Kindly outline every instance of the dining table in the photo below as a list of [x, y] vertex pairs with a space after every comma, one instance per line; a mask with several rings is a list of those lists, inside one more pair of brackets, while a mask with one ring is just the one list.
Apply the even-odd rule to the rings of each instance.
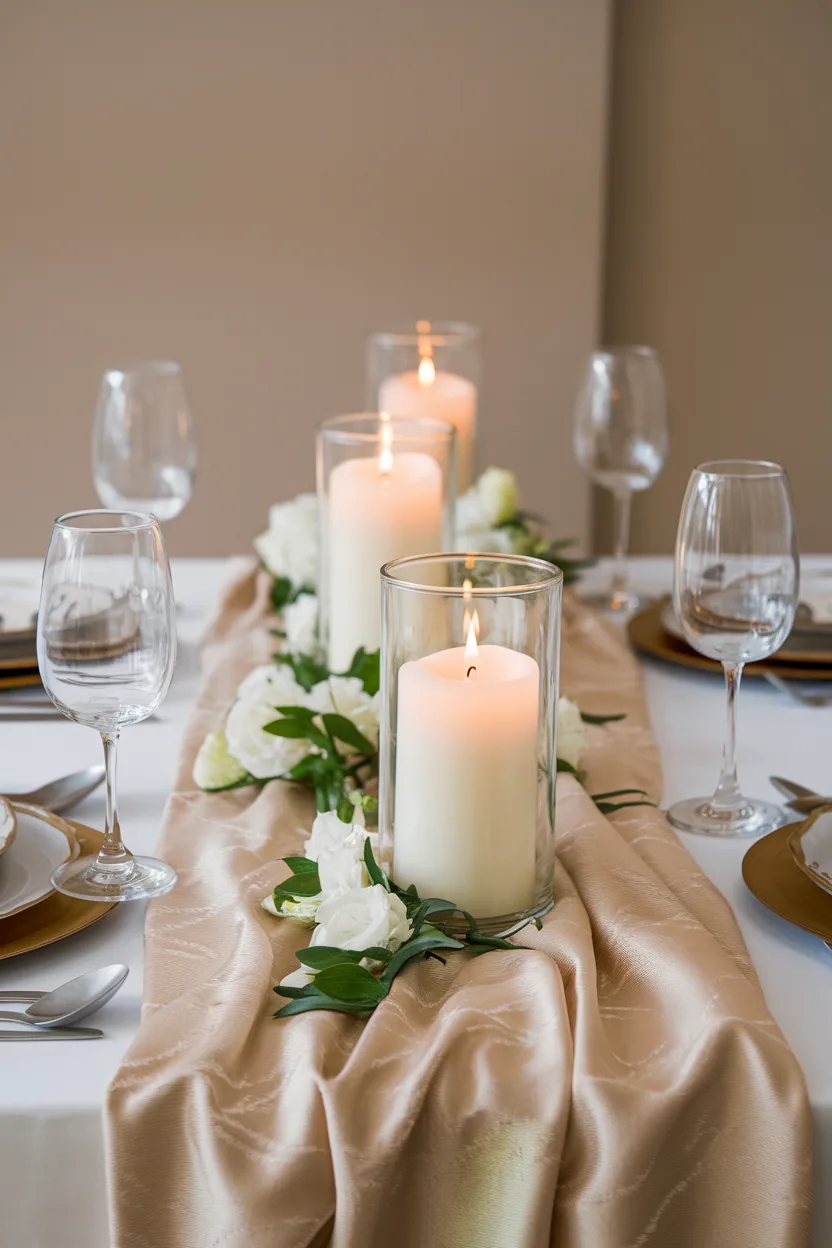
[[[91, 926], [57, 943], [0, 961], [0, 990], [48, 990], [84, 972], [111, 963], [126, 963], [130, 973], [121, 991], [89, 1022], [105, 1032], [101, 1041], [61, 1044], [8, 1043], [0, 1048], [0, 1248], [105, 1248], [109, 1245], [104, 1106], [107, 1087], [137, 1031], [141, 1008], [145, 903], [131, 902], [116, 907]], [[755, 899], [742, 880], [741, 863], [750, 841], [679, 834], [686, 847], [730, 904], [759, 977], [770, 1010], [804, 1071], [814, 1122], [813, 1248], [832, 1246], [832, 951], [823, 941], [780, 918]], [[157, 715], [122, 734], [119, 762], [120, 818], [125, 841], [135, 852], [152, 853], [173, 784], [181, 740], [200, 682], [200, 644], [207, 634], [220, 591], [240, 565], [224, 558], [173, 559], [172, 565], [177, 605], [178, 658], [173, 684]], [[748, 675], [740, 692], [738, 733], [740, 776], [745, 792], [778, 801], [767, 779], [772, 772], [828, 794], [832, 789], [832, 706], [804, 706], [759, 677]], [[726, 713], [724, 684], [719, 677], [643, 657], [641, 665], [654, 732], [660, 748], [664, 780], [664, 803], [711, 792], [718, 776]], [[16, 720], [9, 696], [0, 692], [0, 793], [28, 791], [47, 781], [100, 761], [101, 747], [92, 731], [60, 717]], [[670, 591], [673, 564], [669, 555], [631, 559], [632, 586], [641, 594], [655, 597]], [[100, 787], [71, 812], [70, 817], [95, 828], [104, 826], [104, 792]], [[0, 577], [39, 577], [39, 560], [1, 560]], [[610, 562], [602, 560], [586, 573], [580, 590], [601, 591], [609, 580]], [[821, 570], [832, 568], [832, 556], [805, 556], [804, 567]]]

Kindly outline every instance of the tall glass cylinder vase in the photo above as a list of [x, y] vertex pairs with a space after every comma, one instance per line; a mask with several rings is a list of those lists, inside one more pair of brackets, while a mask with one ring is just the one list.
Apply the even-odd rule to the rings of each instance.
[[425, 419], [397, 419], [376, 412], [339, 417], [320, 426], [317, 439], [317, 479], [320, 517], [319, 632], [323, 652], [331, 672], [348, 671], [357, 650], [378, 651], [381, 639], [380, 567], [393, 558], [445, 549], [452, 545], [455, 499], [455, 428], [444, 422]]
[[[503, 933], [521, 920], [545, 913], [553, 905], [555, 777], [562, 573], [545, 561], [517, 556], [443, 554], [395, 560], [382, 569], [383, 617], [381, 668], [380, 811], [381, 854], [399, 887], [414, 885], [421, 896], [446, 898], [471, 913], [484, 933]], [[458, 915], [446, 925], [452, 930], [464, 921]]]
[[476, 470], [477, 405], [481, 379], [481, 333], [476, 327], [459, 322], [421, 320], [399, 328], [370, 334], [367, 346], [367, 401], [369, 406], [394, 416], [432, 418], [450, 422], [457, 429], [457, 491], [462, 494], [472, 484]]

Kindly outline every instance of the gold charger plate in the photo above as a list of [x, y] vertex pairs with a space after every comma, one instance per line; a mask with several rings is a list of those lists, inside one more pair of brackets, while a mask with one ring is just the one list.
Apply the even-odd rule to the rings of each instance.
[[[683, 641], [674, 637], [666, 631], [662, 623], [662, 614], [669, 599], [664, 598], [645, 605], [632, 616], [627, 625], [628, 635], [635, 648], [641, 652], [674, 664], [702, 671], [722, 673], [722, 664], [697, 653]], [[824, 681], [832, 680], [832, 665], [785, 663], [772, 659], [746, 664], [743, 672], [749, 676], [763, 676], [769, 671], [784, 679], [795, 679]]]
[[828, 942], [832, 941], [832, 898], [806, 876], [795, 863], [789, 845], [789, 839], [795, 829], [795, 823], [777, 829], [754, 843], [745, 854], [742, 863], [742, 875], [747, 886], [757, 899], [781, 917]]
[[[40, 902], [14, 915], [0, 920], [0, 960], [38, 949], [84, 929], [101, 918], [119, 902], [99, 903], [80, 900], [55, 892]], [[97, 853], [103, 840], [103, 834], [74, 821], [66, 820], [74, 830], [82, 854]]]
[[12, 675], [6, 674], [0, 674], [0, 690], [5, 689], [28, 687], [42, 684], [38, 669], [34, 669]]
[[13, 672], [37, 667], [38, 663], [36, 646], [27, 642], [26, 644], [10, 646], [0, 645], [0, 671], [6, 671]]

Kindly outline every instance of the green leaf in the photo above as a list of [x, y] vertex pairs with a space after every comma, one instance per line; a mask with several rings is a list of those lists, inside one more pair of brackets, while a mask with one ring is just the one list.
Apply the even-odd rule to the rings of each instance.
[[614, 722], [619, 722], [627, 718], [626, 713], [622, 713], [606, 715], [595, 715], [581, 711], [581, 718], [584, 723], [592, 725], [601, 725]]
[[587, 774], [584, 770], [575, 768], [572, 764], [563, 759], [558, 757], [556, 761], [556, 768], [557, 772], [564, 772], [573, 775], [582, 784]]
[[352, 824], [355, 813], [355, 808], [351, 800], [347, 797], [342, 797], [339, 801], [336, 808], [336, 812], [341, 820], [346, 823]]
[[363, 735], [353, 722], [345, 716], [337, 713], [324, 713], [322, 717], [322, 721], [329, 732], [337, 739], [365, 754], [376, 754], [376, 747], [367, 737]]
[[273, 991], [277, 994], [290, 999], [299, 999], [319, 995], [317, 990], [314, 985], [310, 983], [301, 987], [296, 987], [280, 984], [274, 987]]
[[638, 800], [615, 803], [600, 801], [596, 801], [596, 805], [601, 814], [607, 815], [629, 807], [640, 807], [649, 806], [655, 808], [655, 804], [647, 800]]
[[288, 666], [292, 669], [296, 682], [308, 693], [317, 684], [326, 679], [329, 674], [328, 668], [310, 656], [296, 655], [286, 652], [277, 652], [272, 657], [274, 662]]
[[316, 863], [314, 872], [307, 872], [293, 875], [276, 886], [274, 890], [275, 899], [279, 897], [292, 899], [300, 897], [313, 897], [320, 893], [321, 889], [317, 867]]
[[360, 963], [362, 959], [367, 958], [379, 961], [388, 962], [392, 956], [389, 950], [381, 947], [371, 947], [360, 951], [324, 946], [310, 946], [302, 950], [297, 951], [295, 955], [302, 964], [317, 971], [327, 969], [332, 966], [347, 963]]
[[324, 751], [329, 751], [330, 743], [322, 732], [311, 724], [295, 719], [282, 718], [270, 722], [263, 726], [263, 730], [269, 734], [291, 739], [305, 739], [316, 745]]
[[325, 1010], [357, 1015], [366, 1015], [372, 1012], [374, 1005], [363, 1005], [346, 1003], [321, 994], [317, 996], [292, 1000], [274, 1014], [274, 1018], [285, 1018], [305, 1012], [317, 1010]]
[[617, 790], [605, 792], [598, 794], [591, 795], [593, 801], [623, 796], [638, 795], [644, 797], [648, 796], [646, 790], [625, 788]]
[[278, 706], [274, 709], [280, 714], [286, 718], [293, 719], [306, 724], [311, 724], [314, 720], [316, 712], [306, 707], [293, 705], [291, 706]]
[[478, 931], [474, 932], [469, 932], [465, 938], [466, 943], [473, 946], [481, 946], [483, 951], [487, 951], [487, 949], [506, 949], [510, 950], [518, 948], [505, 938], [500, 936], [492, 936], [484, 934]]
[[288, 856], [281, 859], [295, 875], [318, 873], [318, 865], [314, 860], [299, 856]]
[[273, 609], [277, 612], [281, 611], [293, 598], [293, 585], [290, 579], [284, 576], [275, 577], [270, 593], [270, 599]]
[[318, 972], [315, 978], [315, 986], [322, 992], [339, 1001], [367, 1006], [376, 1006], [387, 994], [387, 988], [364, 967], [351, 963], [343, 963]]
[[364, 862], [370, 879], [373, 884], [381, 884], [387, 892], [391, 892], [391, 883], [386, 874], [376, 861], [373, 853], [371, 841], [369, 837], [365, 837], [363, 856]]
[[342, 675], [350, 677], [354, 677], [361, 680], [365, 692], [372, 697], [380, 688], [380, 651], [366, 652], [362, 646], [356, 652], [348, 669]]
[[380, 977], [380, 982], [389, 987], [397, 974], [408, 961], [437, 949], [461, 949], [465, 947], [463, 943], [442, 933], [434, 927], [426, 925], [419, 936], [404, 943], [385, 968]]

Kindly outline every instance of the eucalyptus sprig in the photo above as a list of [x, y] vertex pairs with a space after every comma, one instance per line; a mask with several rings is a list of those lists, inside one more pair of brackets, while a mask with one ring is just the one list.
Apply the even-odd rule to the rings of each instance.
[[[389, 877], [374, 856], [371, 840], [368, 836], [364, 842], [364, 864], [372, 884], [380, 886], [400, 899], [406, 910], [411, 935], [395, 951], [382, 947], [372, 947], [358, 951], [330, 946], [311, 946], [296, 952], [297, 961], [315, 977], [303, 988], [280, 984], [273, 991], [289, 1000], [274, 1014], [278, 1019], [313, 1010], [327, 1010], [367, 1016], [389, 995], [394, 979], [411, 960], [435, 956], [444, 962], [443, 953], [467, 949], [475, 955], [498, 949], [515, 948], [507, 938], [480, 932], [472, 915], [449, 900], [438, 898], [421, 898], [414, 885], [402, 889]], [[274, 889], [274, 905], [315, 897], [321, 889], [317, 863], [309, 859], [291, 856], [282, 859], [294, 874]], [[460, 913], [468, 926], [460, 939], [449, 935], [429, 921], [432, 915]], [[515, 934], [533, 920], [518, 923], [511, 934]]]

